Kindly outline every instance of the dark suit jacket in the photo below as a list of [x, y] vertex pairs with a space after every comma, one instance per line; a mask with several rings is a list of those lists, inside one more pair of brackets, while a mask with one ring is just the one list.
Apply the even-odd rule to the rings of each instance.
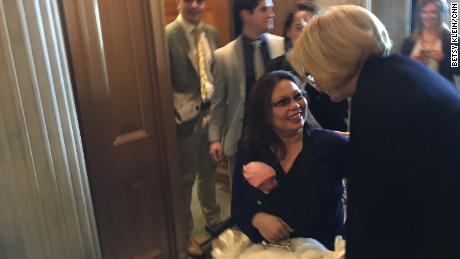
[[460, 258], [460, 94], [445, 78], [430, 70], [422, 64], [405, 57], [396, 55], [385, 58], [371, 58], [363, 66], [355, 93], [352, 98], [351, 109], [350, 140], [352, 169], [348, 184], [347, 258], [371, 259], [376, 258], [408, 259], [439, 258]]
[[[440, 63], [439, 69], [439, 73], [449, 80], [455, 84], [454, 75], [460, 75], [460, 69], [457, 67], [451, 67], [451, 52], [450, 33], [444, 33], [442, 39], [442, 51], [445, 57]], [[413, 48], [415, 43], [412, 38], [413, 37], [409, 37], [404, 40], [401, 51], [401, 54], [409, 56]], [[458, 42], [456, 45], [459, 46]]]
[[[201, 111], [200, 79], [198, 69], [194, 65], [192, 61], [191, 49], [185, 33], [178, 19], [177, 19], [165, 27], [168, 46], [172, 86], [173, 86], [173, 93], [177, 133], [182, 136], [189, 135], [193, 130]], [[214, 29], [209, 25], [203, 24], [203, 30], [209, 43], [212, 53], [218, 46], [218, 36]], [[208, 75], [208, 81], [212, 81], [211, 75]]]

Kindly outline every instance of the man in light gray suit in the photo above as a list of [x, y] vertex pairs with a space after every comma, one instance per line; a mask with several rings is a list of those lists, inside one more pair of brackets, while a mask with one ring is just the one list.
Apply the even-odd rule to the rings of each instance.
[[234, 166], [234, 158], [242, 133], [246, 99], [253, 83], [267, 70], [269, 61], [284, 54], [284, 38], [266, 32], [273, 26], [274, 14], [272, 10], [273, 4], [271, 0], [235, 0], [234, 8], [236, 19], [239, 17], [242, 24], [242, 33], [234, 40], [215, 52], [215, 60], [213, 72], [215, 79], [215, 91], [211, 106], [209, 132], [210, 147], [208, 152], [215, 161], [222, 159], [223, 155], [227, 156], [231, 183]]
[[216, 164], [210, 158], [208, 154], [208, 119], [210, 103], [214, 90], [212, 75], [210, 71], [213, 60], [213, 51], [217, 48], [218, 42], [217, 35], [214, 29], [201, 22], [206, 2], [205, 0], [178, 0], [178, 6], [180, 13], [176, 20], [166, 26], [166, 35], [169, 48], [169, 55], [171, 70], [171, 77], [173, 88], [176, 128], [178, 142], [179, 164], [181, 173], [186, 222], [189, 236], [187, 250], [190, 255], [197, 256], [203, 253], [199, 245], [191, 236], [193, 228], [193, 219], [190, 207], [192, 194], [192, 187], [196, 178], [198, 196], [205, 219], [207, 227], [211, 229], [221, 223], [219, 215], [220, 209], [216, 202], [215, 180]]

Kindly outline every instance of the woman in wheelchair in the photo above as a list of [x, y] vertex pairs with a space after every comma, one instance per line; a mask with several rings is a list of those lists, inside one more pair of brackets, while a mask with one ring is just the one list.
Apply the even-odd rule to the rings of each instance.
[[335, 236], [343, 234], [344, 216], [342, 199], [343, 191], [342, 179], [345, 174], [345, 159], [347, 140], [336, 133], [328, 130], [310, 129], [305, 122], [307, 115], [305, 93], [299, 89], [299, 80], [291, 73], [284, 71], [274, 71], [260, 78], [255, 84], [248, 99], [241, 147], [238, 153], [233, 182], [231, 214], [234, 222], [253, 242], [265, 241], [276, 243], [292, 237], [302, 237], [313, 238], [325, 245], [328, 249], [333, 250]]

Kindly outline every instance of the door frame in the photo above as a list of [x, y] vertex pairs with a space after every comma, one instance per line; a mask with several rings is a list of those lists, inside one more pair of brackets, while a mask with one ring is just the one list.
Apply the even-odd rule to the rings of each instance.
[[177, 140], [175, 130], [173, 97], [170, 69], [168, 51], [164, 29], [166, 25], [165, 18], [164, 0], [148, 0], [150, 9], [151, 31], [152, 33], [149, 38], [153, 41], [150, 45], [154, 50], [150, 57], [155, 58], [158, 65], [152, 73], [156, 73], [159, 82], [158, 87], [153, 89], [155, 101], [155, 110], [162, 112], [157, 116], [158, 120], [157, 125], [164, 125], [157, 130], [163, 136], [159, 140], [164, 152], [161, 152], [161, 163], [164, 182], [167, 191], [166, 196], [166, 214], [169, 221], [170, 219], [171, 237], [170, 244], [174, 245], [170, 251], [177, 251], [177, 258], [186, 258], [187, 255], [185, 251], [186, 237], [184, 218], [180, 175], [179, 171], [177, 147]]

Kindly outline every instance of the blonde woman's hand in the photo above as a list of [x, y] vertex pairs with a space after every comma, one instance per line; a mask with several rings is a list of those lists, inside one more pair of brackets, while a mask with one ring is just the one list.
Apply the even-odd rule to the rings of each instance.
[[277, 243], [284, 240], [289, 238], [293, 230], [284, 220], [276, 216], [264, 212], [260, 212], [255, 214], [252, 220], [252, 225], [257, 228], [259, 232], [263, 238], [271, 243]]

